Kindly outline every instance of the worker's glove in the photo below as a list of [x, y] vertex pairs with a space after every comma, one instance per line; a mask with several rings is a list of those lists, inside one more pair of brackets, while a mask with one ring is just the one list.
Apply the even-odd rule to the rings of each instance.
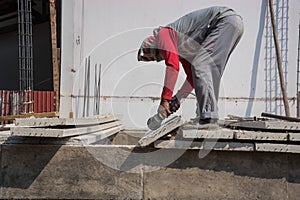
[[170, 104], [170, 109], [172, 112], [176, 112], [180, 107], [180, 102], [176, 96], [173, 96]]
[[170, 110], [170, 101], [165, 99], [161, 99], [161, 100], [158, 110], [158, 114], [164, 119], [170, 116], [173, 113]]

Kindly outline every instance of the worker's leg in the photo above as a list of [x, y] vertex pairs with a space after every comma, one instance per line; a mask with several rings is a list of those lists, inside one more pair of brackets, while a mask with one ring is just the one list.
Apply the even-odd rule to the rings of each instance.
[[220, 80], [224, 70], [229, 57], [235, 47], [239, 41], [241, 37], [243, 32], [243, 28], [242, 19], [238, 16], [230, 16], [222, 19], [210, 30], [208, 35], [201, 45], [199, 52], [194, 59], [192, 63], [193, 70], [193, 77], [197, 99], [199, 105], [200, 117], [202, 119], [211, 118], [218, 119], [218, 103]]

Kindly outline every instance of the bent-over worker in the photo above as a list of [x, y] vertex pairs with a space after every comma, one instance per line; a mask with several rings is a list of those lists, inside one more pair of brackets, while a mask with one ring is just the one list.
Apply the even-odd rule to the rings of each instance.
[[[138, 52], [138, 61], [158, 61], [165, 60], [166, 70], [164, 84], [162, 91], [160, 104], [158, 113], [165, 118], [179, 109], [181, 99], [187, 97], [190, 92], [195, 89], [200, 115], [199, 125], [204, 125], [214, 123], [218, 120], [218, 103], [220, 80], [224, 71], [227, 62], [232, 52], [238, 43], [243, 33], [243, 24], [242, 19], [232, 8], [214, 6], [209, 8], [199, 10], [192, 12], [165, 26], [159, 27], [153, 31], [153, 35], [144, 40]], [[186, 80], [176, 95], [173, 96], [173, 92], [177, 79], [180, 66], [180, 62], [186, 74]], [[170, 104], [172, 100], [176, 102], [173, 108], [170, 110]]]

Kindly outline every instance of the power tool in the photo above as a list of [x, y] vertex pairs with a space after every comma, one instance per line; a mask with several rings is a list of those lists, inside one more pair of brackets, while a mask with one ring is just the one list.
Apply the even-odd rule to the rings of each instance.
[[[154, 130], [158, 129], [161, 125], [162, 122], [165, 118], [158, 113], [156, 114], [150, 118], [148, 119], [147, 124], [148, 128], [152, 130]], [[175, 112], [172, 109], [176, 103], [177, 99], [172, 99], [170, 103], [169, 108], [171, 112]]]

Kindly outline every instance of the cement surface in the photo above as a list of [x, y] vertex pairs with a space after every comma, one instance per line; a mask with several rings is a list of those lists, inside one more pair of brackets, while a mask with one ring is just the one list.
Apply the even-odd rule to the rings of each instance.
[[[128, 166], [122, 170], [127, 170], [140, 164], [144, 167], [137, 173], [130, 173], [113, 169], [96, 159], [88, 148], [80, 146], [40, 145], [1, 144], [1, 163], [0, 198], [27, 198], [31, 199], [38, 198], [55, 199], [59, 198], [78, 199], [209, 199], [298, 199], [300, 192], [300, 171], [299, 166], [300, 154], [253, 152], [229, 152], [217, 151], [205, 152], [197, 150], [186, 150], [181, 157], [175, 158], [173, 162], [166, 166], [161, 166], [159, 162], [152, 162], [147, 153], [155, 151], [154, 149], [146, 148], [134, 150], [129, 148], [125, 151], [134, 151], [141, 154], [140, 159], [130, 159], [131, 155], [126, 159]], [[110, 153], [119, 151], [117, 147], [96, 145], [88, 147], [94, 151], [105, 155], [112, 161], [116, 161], [121, 158]], [[181, 154], [179, 149], [165, 149], [164, 153], [160, 151], [157, 158], [166, 159], [172, 155]], [[148, 167], [152, 167], [154, 171], [147, 172]]]

